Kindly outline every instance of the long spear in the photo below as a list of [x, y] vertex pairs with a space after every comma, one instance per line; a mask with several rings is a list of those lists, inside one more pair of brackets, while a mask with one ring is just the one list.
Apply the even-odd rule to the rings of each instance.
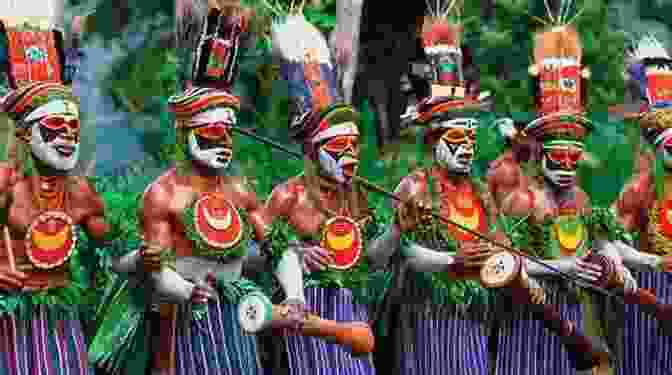
[[[533, 262], [538, 264], [559, 275], [564, 279], [585, 288], [616, 299], [622, 301], [622, 297], [607, 290], [579, 279], [548, 264], [524, 252], [507, 245], [494, 240], [483, 234], [432, 211], [431, 215], [447, 224], [452, 225], [462, 230], [471, 234], [480, 239], [517, 255], [528, 259]], [[304, 156], [300, 153], [292, 150], [277, 142], [257, 134], [250, 130], [239, 127], [231, 127], [234, 131], [252, 138], [286, 153], [298, 159], [303, 159]], [[402, 202], [402, 199], [395, 194], [359, 176], [353, 176], [353, 179], [368, 189], [381, 194], [391, 199]]]
[[[599, 341], [585, 335], [576, 329], [575, 323], [562, 318], [556, 308], [551, 305], [533, 303], [537, 308], [533, 310], [535, 317], [543, 322], [544, 327], [558, 336], [561, 343], [567, 350], [573, 367], [579, 370], [585, 370], [607, 362], [611, 356], [607, 347]], [[511, 253], [518, 254], [544, 266], [563, 276], [567, 280], [586, 285], [587, 288], [598, 291], [600, 293], [622, 299], [608, 291], [573, 278], [569, 275], [560, 271], [549, 265], [511, 247], [497, 242], [485, 236], [436, 213], [432, 212], [433, 216], [446, 223], [453, 225], [495, 245], [510, 251]], [[280, 150], [299, 159], [303, 159], [303, 155], [289, 149], [285, 146], [264, 137], [260, 136], [249, 130], [238, 127], [232, 127], [234, 131], [241, 133]], [[365, 187], [397, 201], [402, 201], [398, 196], [359, 176], [353, 178]], [[518, 274], [518, 285], [511, 289], [523, 288], [529, 290], [524, 271]], [[529, 294], [522, 297], [526, 300], [533, 297]], [[517, 294], [514, 290], [512, 296], [518, 301]]]

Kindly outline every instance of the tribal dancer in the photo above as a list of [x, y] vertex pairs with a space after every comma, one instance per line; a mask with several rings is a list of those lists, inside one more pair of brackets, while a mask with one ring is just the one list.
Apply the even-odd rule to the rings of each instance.
[[[380, 237], [382, 222], [371, 207], [363, 187], [355, 180], [359, 159], [359, 115], [351, 106], [339, 104], [335, 82], [335, 74], [326, 42], [315, 27], [307, 22], [299, 10], [274, 24], [273, 45], [281, 61], [281, 71], [290, 88], [290, 97], [297, 108], [291, 130], [293, 138], [302, 144], [306, 164], [304, 173], [281, 184], [274, 189], [266, 204], [267, 213], [274, 221], [272, 235], [269, 239], [272, 244], [271, 254], [277, 267], [281, 267], [278, 257], [294, 254], [304, 264], [304, 298], [297, 302], [323, 318], [338, 321], [361, 321], [369, 323], [369, 306], [376, 303], [384, 286], [384, 272], [373, 273], [370, 267], [370, 254], [380, 253], [380, 249], [389, 248], [385, 235]], [[294, 335], [283, 338], [283, 356], [287, 358], [288, 374], [375, 374], [371, 358], [356, 358], [339, 346], [308, 337]], [[296, 44], [297, 38], [301, 38], [302, 43]]]
[[[672, 59], [662, 45], [653, 36], [647, 36], [640, 41], [631, 55], [628, 73], [637, 90], [634, 97], [643, 100], [641, 113], [626, 114], [626, 119], [638, 121], [645, 138], [655, 153], [655, 158], [646, 151], [640, 158], [643, 163], [638, 174], [625, 187], [615, 206], [626, 229], [638, 235], [639, 253], [623, 243], [618, 244], [626, 265], [640, 271], [635, 274], [640, 287], [654, 290], [658, 298], [664, 302], [672, 302], [670, 288], [672, 277], [668, 272], [672, 271], [672, 241], [672, 222], [668, 213], [670, 209], [670, 171], [672, 167], [672, 82], [669, 77], [672, 71]], [[662, 337], [658, 323], [653, 319], [642, 314], [637, 306], [627, 306], [625, 319], [624, 346], [621, 374], [644, 374], [661, 375], [668, 372], [672, 363], [671, 340], [667, 337]]]
[[476, 272], [494, 248], [471, 234], [453, 226], [448, 226], [436, 219], [424, 217], [431, 207], [439, 207], [442, 215], [483, 234], [498, 232], [494, 237], [505, 241], [495, 224], [497, 213], [487, 187], [471, 175], [476, 149], [476, 132], [482, 112], [489, 110], [492, 100], [486, 92], [481, 95], [464, 83], [461, 39], [461, 25], [449, 22], [446, 16], [452, 9], [435, 9], [431, 17], [427, 17], [423, 39], [434, 75], [431, 97], [419, 103], [414, 118], [414, 123], [426, 126], [425, 143], [432, 152], [434, 164], [426, 169], [421, 169], [403, 179], [395, 192], [403, 203], [397, 206], [396, 221], [390, 232], [397, 246], [401, 245], [402, 265], [397, 271], [394, 295], [390, 312], [395, 315], [389, 319], [390, 335], [394, 348], [392, 370], [394, 374], [416, 375], [464, 374], [489, 375], [488, 339], [491, 333], [487, 321], [491, 293], [480, 286], [477, 280], [465, 280], [449, 272], [459, 256]]
[[[539, 117], [524, 127], [525, 134], [538, 142], [531, 156], [538, 169], [538, 176], [529, 176], [529, 185], [519, 186], [501, 200], [501, 211], [507, 220], [507, 231], [517, 246], [545, 259], [556, 269], [576, 275], [585, 280], [596, 281], [602, 276], [602, 267], [589, 262], [584, 257], [595, 244], [592, 229], [598, 223], [607, 228], [611, 239], [625, 233], [607, 210], [592, 208], [587, 194], [576, 185], [577, 162], [582, 156], [585, 138], [593, 128], [593, 124], [584, 116], [587, 78], [590, 72], [581, 66], [582, 49], [577, 31], [560, 17], [550, 17], [559, 24], [536, 35], [534, 53], [535, 63], [530, 69], [537, 90], [536, 101]], [[515, 306], [510, 315], [500, 326], [496, 369], [499, 375], [542, 374], [552, 367], [554, 374], [574, 374], [565, 350], [560, 349], [558, 338], [545, 333], [537, 333], [542, 329], [537, 321], [532, 320], [529, 309], [525, 306]], [[558, 305], [563, 316], [578, 323], [580, 329], [587, 324], [583, 315], [592, 304], [580, 302], [580, 294], [573, 287], [568, 288], [556, 273], [536, 264], [527, 262], [527, 273], [541, 282], [547, 292], [547, 302]], [[490, 178], [503, 180], [503, 168], [490, 173]], [[622, 269], [627, 286], [633, 287], [634, 280]], [[620, 259], [618, 254], [610, 253], [616, 262]]]
[[[55, 30], [54, 14], [41, 17], [2, 17], [0, 36], [7, 42], [8, 70], [3, 71], [12, 89], [1, 101], [0, 110], [12, 119], [17, 139], [16, 164], [0, 163], [0, 319], [0, 370], [15, 374], [93, 374], [88, 362], [82, 323], [85, 319], [85, 294], [92, 286], [90, 276], [96, 266], [87, 262], [92, 245], [107, 246], [111, 231], [105, 220], [105, 209], [103, 201], [86, 178], [74, 175], [73, 171], [79, 162], [80, 132], [78, 100], [64, 83], [64, 71], [61, 32]], [[43, 0], [29, 9], [32, 14], [46, 7]], [[49, 2], [45, 9], [59, 11], [62, 20], [62, 9]]]
[[[157, 179], [145, 190], [139, 212], [143, 241], [141, 248], [123, 257], [115, 266], [118, 271], [142, 280], [151, 296], [153, 314], [152, 373], [174, 375], [205, 373], [254, 375], [262, 373], [255, 336], [244, 334], [238, 322], [237, 305], [239, 298], [257, 289], [255, 284], [240, 275], [252, 241], [262, 242], [268, 229], [255, 192], [244, 177], [232, 175], [230, 171], [234, 150], [231, 128], [237, 126], [240, 100], [225, 89], [233, 84], [236, 66], [235, 51], [224, 49], [236, 46], [237, 40], [219, 39], [220, 35], [202, 33], [201, 37], [221, 48], [214, 57], [205, 53], [194, 59], [194, 66], [201, 66], [203, 59], [212, 63], [216, 60], [222, 70], [205, 77], [197, 73], [189, 79], [191, 88], [169, 99], [169, 107], [176, 117], [176, 165]], [[290, 301], [301, 299], [292, 290], [302, 290], [300, 264], [284, 261], [284, 274], [277, 275]], [[127, 361], [100, 355], [102, 364], [114, 373], [137, 373]], [[111, 342], [119, 332], [111, 331], [109, 337], [101, 336], [96, 353], [104, 352], [106, 341], [128, 359], [136, 353], [129, 353], [125, 342]], [[208, 19], [240, 26], [240, 17], [227, 15], [217, 16], [220, 9], [211, 9]], [[135, 318], [145, 315], [132, 300], [126, 311]], [[197, 22], [208, 25], [206, 21], [197, 17]], [[216, 58], [230, 57], [221, 61]]]

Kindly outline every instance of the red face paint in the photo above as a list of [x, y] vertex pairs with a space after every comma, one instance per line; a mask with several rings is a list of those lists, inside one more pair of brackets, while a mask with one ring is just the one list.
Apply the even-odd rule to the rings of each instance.
[[220, 140], [229, 137], [229, 127], [228, 123], [222, 122], [217, 122], [215, 123], [207, 124], [207, 125], [195, 128], [194, 131], [195, 134], [204, 138], [212, 140]]

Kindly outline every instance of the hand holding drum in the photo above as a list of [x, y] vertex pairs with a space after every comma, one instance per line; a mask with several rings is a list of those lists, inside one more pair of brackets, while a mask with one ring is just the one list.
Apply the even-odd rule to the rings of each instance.
[[570, 360], [576, 370], [587, 370], [609, 361], [610, 354], [608, 348], [600, 341], [587, 336], [577, 329], [574, 322], [563, 319], [555, 307], [544, 303], [543, 292], [539, 286], [534, 284], [534, 280], [528, 278], [523, 261], [519, 257], [508, 252], [499, 252], [486, 260], [480, 272], [481, 283], [488, 288], [505, 288], [509, 290], [516, 303], [527, 303], [532, 302], [531, 306], [535, 318], [543, 322], [545, 328], [557, 335], [570, 356]]
[[[604, 271], [602, 276], [594, 283], [605, 289], [615, 289], [622, 292], [626, 303], [639, 305], [642, 311], [652, 316], [660, 322], [664, 322], [667, 326], [672, 324], [672, 305], [660, 303], [652, 292], [645, 289], [637, 288], [634, 290], [627, 290], [625, 287], [625, 280], [623, 274], [612, 259], [602, 254], [591, 253], [585, 258], [588, 262], [601, 265]], [[666, 331], [672, 331], [666, 327]]]
[[[300, 324], [298, 329], [300, 333], [306, 336], [322, 338], [326, 340], [349, 348], [354, 356], [361, 356], [370, 354], [373, 350], [375, 341], [372, 331], [368, 324], [361, 322], [353, 322], [345, 323], [322, 319], [315, 315], [308, 315]], [[243, 330], [248, 333], [255, 334], [268, 329], [287, 328], [288, 306], [274, 305], [263, 293], [251, 293], [242, 299], [239, 305], [238, 312], [239, 321]]]

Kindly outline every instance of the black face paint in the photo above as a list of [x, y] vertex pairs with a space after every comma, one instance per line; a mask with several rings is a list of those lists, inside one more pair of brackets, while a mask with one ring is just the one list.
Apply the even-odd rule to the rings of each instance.
[[220, 141], [214, 141], [210, 139], [197, 135], [199, 134], [194, 134], [196, 141], [198, 145], [201, 150], [207, 150], [215, 148], [230, 147], [230, 146]]
[[63, 135], [64, 131], [62, 130], [58, 130], [50, 129], [45, 126], [39, 126], [39, 128], [40, 134], [42, 138], [46, 143], [50, 143], [52, 142], [60, 136]]
[[577, 169], [570, 166], [567, 166], [562, 163], [556, 161], [551, 158], [550, 157], [547, 152], [545, 152], [546, 164], [547, 169], [553, 171], [573, 171]]

